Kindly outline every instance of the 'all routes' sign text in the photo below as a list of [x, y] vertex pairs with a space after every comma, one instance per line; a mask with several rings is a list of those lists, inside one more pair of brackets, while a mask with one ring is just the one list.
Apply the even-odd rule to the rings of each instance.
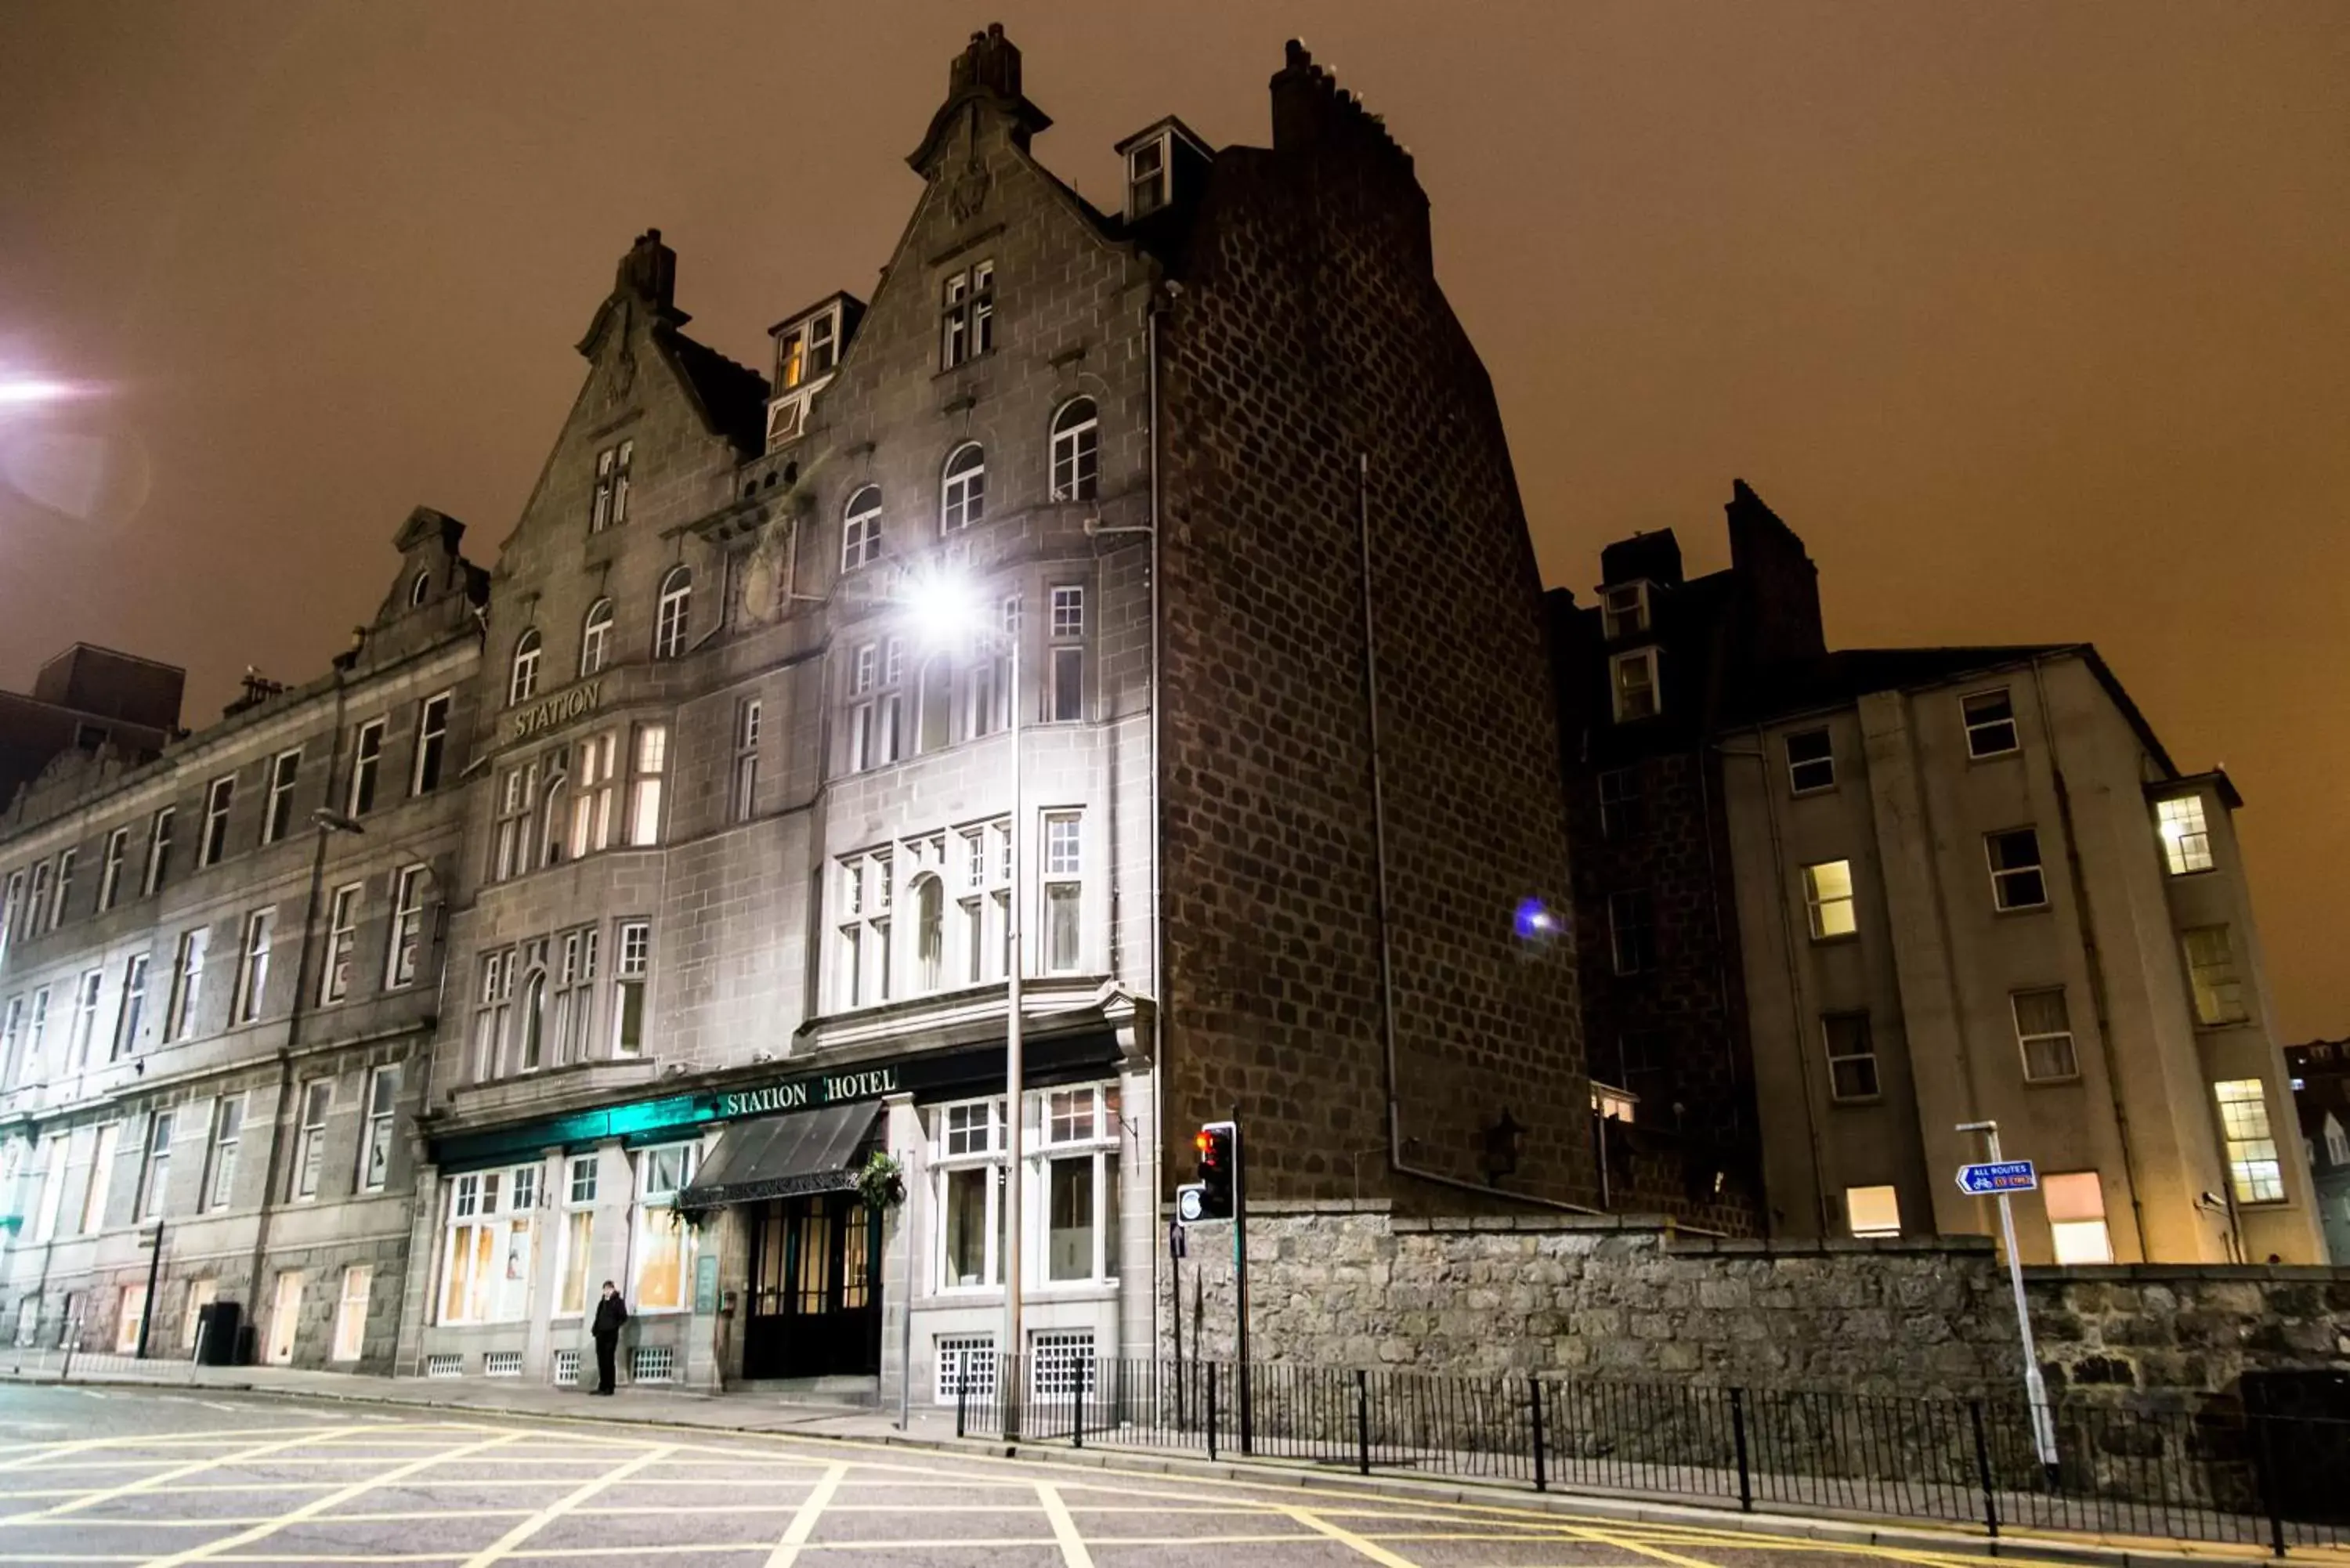
[[1957, 1182], [1962, 1192], [1975, 1196], [1997, 1195], [2001, 1193], [2035, 1190], [2037, 1186], [2035, 1167], [2028, 1159], [1970, 1164], [1961, 1167], [1957, 1173]]

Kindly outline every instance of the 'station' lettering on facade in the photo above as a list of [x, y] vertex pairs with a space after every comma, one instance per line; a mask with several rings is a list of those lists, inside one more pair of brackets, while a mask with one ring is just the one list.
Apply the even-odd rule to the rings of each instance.
[[724, 1092], [716, 1096], [715, 1117], [727, 1119], [877, 1098], [899, 1092], [898, 1070], [895, 1066], [852, 1073], [816, 1075], [785, 1081], [752, 1090]]
[[583, 682], [549, 697], [514, 716], [510, 740], [518, 742], [580, 717], [595, 710], [600, 701], [601, 679]]

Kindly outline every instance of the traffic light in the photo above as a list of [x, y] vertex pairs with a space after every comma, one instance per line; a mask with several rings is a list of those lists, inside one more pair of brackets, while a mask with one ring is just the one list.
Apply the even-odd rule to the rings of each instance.
[[1231, 1219], [1235, 1212], [1236, 1165], [1236, 1125], [1228, 1121], [1204, 1124], [1194, 1137], [1198, 1154], [1198, 1177], [1201, 1189], [1199, 1219], [1207, 1220]]

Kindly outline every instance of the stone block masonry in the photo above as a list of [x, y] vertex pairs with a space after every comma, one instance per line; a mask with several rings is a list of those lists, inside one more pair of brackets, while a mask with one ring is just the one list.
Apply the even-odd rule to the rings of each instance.
[[[2018, 1342], [2005, 1270], [1988, 1243], [1969, 1239], [1787, 1244], [1679, 1237], [1652, 1222], [1574, 1220], [1429, 1221], [1367, 1205], [1265, 1206], [1249, 1223], [1254, 1358], [1470, 1376], [1539, 1373], [1594, 1378], [1949, 1397], [2006, 1397], [2020, 1384]], [[2026, 1287], [2049, 1386], [2063, 1397], [2184, 1404], [2237, 1393], [2247, 1372], [2350, 1368], [2350, 1269], [2168, 1267], [2032, 1270]], [[1234, 1330], [1230, 1226], [1195, 1225], [1180, 1282], [1185, 1354], [1230, 1358]], [[1162, 1293], [1162, 1321], [1171, 1325], [1173, 1303]]]

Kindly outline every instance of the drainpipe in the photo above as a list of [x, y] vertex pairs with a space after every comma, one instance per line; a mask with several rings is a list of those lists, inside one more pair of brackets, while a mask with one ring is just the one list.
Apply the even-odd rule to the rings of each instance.
[[[1162, 705], [1161, 678], [1162, 641], [1160, 609], [1161, 541], [1160, 322], [1165, 307], [1165, 293], [1153, 289], [1147, 310], [1147, 380], [1148, 384], [1149, 549], [1149, 576], [1150, 632], [1149, 753], [1149, 759], [1151, 840], [1149, 898], [1152, 921], [1150, 1123], [1153, 1131], [1148, 1190], [1155, 1196], [1161, 1190], [1166, 1133], [1162, 1116], [1165, 1075], [1165, 1014], [1169, 1001], [1165, 978], [1165, 915], [1161, 888], [1165, 841], [1160, 771]], [[1159, 1312], [1158, 1290], [1159, 1263], [1159, 1249], [1153, 1245], [1150, 1302], [1152, 1354], [1157, 1355]]]
[[1368, 502], [1368, 456], [1358, 453], [1358, 527], [1362, 587], [1364, 661], [1377, 886], [1383, 1060], [1388, 1138], [1388, 1164], [1392, 1173], [1457, 1190], [1503, 1199], [1515, 1203], [1580, 1215], [1604, 1215], [1608, 1211], [1517, 1192], [1440, 1173], [1412, 1165], [1406, 1160], [1399, 1096], [1392, 953], [1392, 921], [1380, 751]]

